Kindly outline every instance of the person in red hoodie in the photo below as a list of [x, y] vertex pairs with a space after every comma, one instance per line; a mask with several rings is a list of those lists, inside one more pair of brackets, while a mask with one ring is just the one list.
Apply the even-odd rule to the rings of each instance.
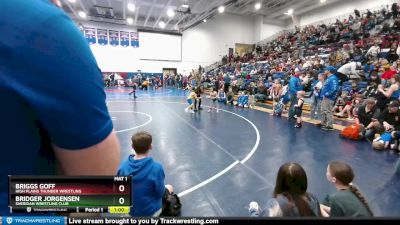
[[384, 85], [388, 84], [388, 81], [396, 74], [396, 70], [389, 65], [391, 64], [387, 64], [383, 66], [383, 69], [384, 71], [381, 77], [382, 80]]

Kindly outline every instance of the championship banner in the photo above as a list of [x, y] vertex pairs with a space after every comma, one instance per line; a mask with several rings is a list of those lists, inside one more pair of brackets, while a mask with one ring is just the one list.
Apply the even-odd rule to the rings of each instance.
[[107, 45], [108, 43], [108, 34], [107, 30], [101, 29], [97, 29], [97, 35], [98, 43], [101, 45]]
[[108, 33], [109, 31], [110, 45], [115, 46], [119, 45], [120, 36], [119, 31], [109, 30]]
[[139, 33], [137, 32], [130, 32], [131, 44], [132, 47], [137, 48], [139, 47]]
[[90, 44], [95, 44], [96, 42], [96, 28], [85, 27], [84, 29], [84, 33], [85, 37], [89, 43]]
[[128, 47], [129, 45], [129, 32], [121, 31], [120, 32], [120, 44], [124, 47]]

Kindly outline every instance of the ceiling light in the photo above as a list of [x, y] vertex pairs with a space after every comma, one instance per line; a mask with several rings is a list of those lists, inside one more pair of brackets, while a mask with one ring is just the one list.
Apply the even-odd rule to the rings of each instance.
[[128, 24], [133, 24], [133, 19], [131, 18], [127, 18], [126, 21]]
[[132, 3], [128, 3], [127, 7], [129, 11], [133, 11], [131, 12], [135, 11], [135, 5]]
[[173, 10], [172, 9], [168, 9], [167, 12], [168, 17], [173, 17], [175, 14]]
[[69, 0], [70, 3], [75, 3], [77, 1], [75, 0]]
[[325, 3], [327, 1], [325, 0], [320, 0], [321, 3]]
[[203, 19], [203, 22], [206, 23], [207, 21], [207, 19]]
[[289, 9], [287, 13], [283, 13], [286, 15], [292, 15], [293, 13], [293, 9]]
[[182, 7], [187, 8], [189, 8], [189, 5], [185, 4], [183, 4]]
[[255, 9], [258, 10], [261, 8], [261, 3], [256, 3], [255, 5]]
[[86, 13], [82, 11], [79, 11], [78, 14], [80, 17], [85, 18], [87, 17]]
[[220, 6], [218, 9], [219, 13], [223, 13], [225, 9], [225, 7], [224, 6]]
[[163, 29], [166, 25], [165, 22], [161, 21], [159, 23], [159, 27]]

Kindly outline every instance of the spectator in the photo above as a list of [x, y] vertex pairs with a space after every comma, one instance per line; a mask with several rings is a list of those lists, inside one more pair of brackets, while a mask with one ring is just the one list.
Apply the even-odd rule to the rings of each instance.
[[398, 58], [399, 60], [399, 55], [397, 53], [397, 47], [396, 43], [393, 43], [391, 46], [391, 47], [388, 53], [387, 60], [390, 62], [388, 63], [392, 63], [395, 62]]
[[268, 94], [268, 90], [265, 86], [265, 85], [261, 83], [258, 87], [257, 90], [257, 92], [254, 97], [255, 97], [255, 101], [260, 102], [265, 101], [267, 98]]
[[389, 82], [388, 81], [393, 78], [392, 77], [396, 75], [396, 71], [388, 64], [386, 64], [383, 66], [383, 70], [384, 70], [382, 75], [381, 78], [383, 80], [382, 84], [386, 86]]
[[380, 134], [381, 133], [388, 130], [394, 130], [399, 131], [400, 125], [400, 113], [399, 109], [400, 103], [397, 101], [391, 101], [388, 105], [388, 107], [383, 110], [379, 116], [378, 121], [372, 120], [371, 124], [370, 124], [368, 129], [366, 129], [365, 134], [365, 138], [367, 138], [367, 140], [371, 141], [373, 140], [376, 133]]
[[351, 62], [346, 64], [345, 64], [338, 69], [337, 72], [338, 79], [343, 83], [343, 82], [348, 80], [351, 79], [355, 79], [357, 80], [361, 78], [359, 74], [359, 70], [361, 70], [361, 63], [359, 62]]
[[297, 104], [297, 92], [302, 90], [301, 80], [299, 79], [299, 75], [301, 75], [297, 72], [290, 78], [289, 85], [290, 103], [289, 113], [288, 118], [291, 119], [296, 119], [294, 118], [295, 114], [295, 109], [294, 105]]
[[149, 155], [150, 151], [152, 148], [152, 135], [146, 132], [138, 132], [132, 136], [131, 140], [135, 154], [129, 156], [121, 165], [118, 171], [118, 176], [132, 176], [132, 186], [133, 206], [130, 213], [133, 216], [159, 216], [162, 211], [162, 203], [164, 196], [173, 193], [173, 187], [170, 185], [164, 185], [165, 174], [162, 165], [152, 159]]
[[329, 182], [333, 184], [338, 191], [338, 192], [327, 196], [326, 200], [321, 206], [323, 216], [338, 217], [372, 217], [373, 213], [365, 197], [361, 193], [360, 191], [352, 182], [354, 178], [354, 174], [353, 170], [351, 166], [341, 161], [333, 161], [328, 164], [326, 176]]
[[377, 57], [381, 50], [379, 46], [379, 43], [375, 43], [374, 45], [370, 47], [366, 54], [367, 56], [371, 56], [375, 58]]
[[[317, 217], [321, 215], [318, 199], [311, 194], [307, 192], [307, 175], [303, 168], [297, 163], [290, 162], [282, 165], [279, 169], [277, 176], [273, 198], [268, 202], [268, 206], [266, 210], [266, 216], [273, 217]], [[251, 202], [249, 210], [251, 216], [255, 217], [263, 215], [263, 211], [256, 202]]]
[[275, 79], [274, 83], [271, 88], [270, 92], [272, 97], [273, 102], [272, 105], [272, 110], [271, 115], [274, 115], [275, 110], [275, 106], [277, 105], [280, 100], [282, 95], [283, 89], [280, 79]]
[[333, 114], [332, 110], [334, 106], [334, 102], [337, 96], [339, 89], [339, 83], [337, 78], [333, 73], [335, 72], [335, 68], [331, 66], [328, 66], [325, 71], [325, 75], [327, 76], [327, 79], [324, 84], [321, 91], [322, 98], [321, 109], [322, 113], [321, 114], [321, 122], [319, 125], [322, 129], [329, 130], [333, 130]]
[[231, 87], [230, 89], [229, 87], [229, 90], [226, 95], [227, 97], [227, 104], [233, 104], [234, 100], [234, 94]]
[[223, 88], [220, 88], [217, 94], [218, 98], [217, 96], [218, 102], [222, 102], [226, 104], [226, 95]]
[[[334, 108], [333, 107], [333, 112], [338, 112], [338, 113], [342, 112], [343, 108], [344, 109], [346, 105], [346, 100], [348, 93], [349, 92], [343, 91], [342, 91], [340, 95], [337, 97]], [[341, 116], [343, 116], [342, 114]]]
[[400, 111], [399, 109], [400, 105], [399, 101], [395, 100], [389, 103], [387, 108], [384, 110], [383, 111], [379, 118], [380, 125], [385, 129], [383, 130], [389, 130], [393, 129], [397, 131], [400, 131]]
[[[376, 100], [373, 98], [369, 98], [365, 100], [365, 104], [363, 106], [359, 107], [358, 112], [355, 118], [355, 123], [360, 125], [361, 127], [361, 133], [362, 133], [364, 137], [368, 138], [371, 140], [373, 139], [373, 135], [371, 138], [371, 133], [367, 134], [366, 131], [373, 129], [374, 129], [374, 123], [378, 122], [378, 119], [380, 115], [380, 111], [379, 110], [376, 106]], [[373, 133], [380, 132], [378, 131], [377, 131]]]
[[393, 3], [391, 7], [393, 18], [394, 19], [396, 19], [398, 15], [398, 7], [397, 3]]
[[391, 83], [390, 87], [385, 90], [383, 87], [383, 85], [379, 85], [378, 88], [378, 107], [382, 112], [388, 102], [392, 100], [399, 100], [400, 94], [400, 77], [399, 75], [395, 75], [390, 79], [390, 83]]
[[371, 84], [373, 81], [376, 85], [381, 84], [381, 80], [378, 76], [376, 71], [372, 71], [368, 81], [368, 84]]
[[198, 88], [197, 86], [195, 93], [196, 91], [196, 97], [194, 101], [194, 111], [197, 111], [202, 110], [201, 104], [202, 104], [201, 92], [202, 94], [201, 90], [200, 85]]
[[[49, 1], [2, 0], [0, 4], [0, 12], [1, 18], [0, 29], [2, 33], [0, 37], [0, 100], [7, 106], [0, 111], [1, 118], [8, 118], [2, 122], [2, 129], [0, 137], [2, 145], [1, 150], [7, 154], [0, 159], [0, 200], [0, 215], [9, 215], [10, 211], [7, 206], [8, 184], [6, 177], [11, 174], [16, 175], [55, 175], [57, 166], [57, 175], [115, 175], [119, 163], [120, 155], [119, 145], [105, 101], [104, 85], [101, 72], [87, 42], [74, 23], [64, 11]], [[23, 19], [15, 19], [15, 15], [23, 15]], [[20, 137], [23, 141], [13, 141]]]

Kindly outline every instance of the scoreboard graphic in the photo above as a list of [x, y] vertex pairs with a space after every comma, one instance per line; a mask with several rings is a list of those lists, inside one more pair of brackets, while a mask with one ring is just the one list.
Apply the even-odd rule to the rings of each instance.
[[131, 186], [131, 177], [72, 177], [50, 176], [9, 176], [9, 206], [11, 212], [70, 212], [101, 213], [129, 213], [129, 210], [132, 205]]

